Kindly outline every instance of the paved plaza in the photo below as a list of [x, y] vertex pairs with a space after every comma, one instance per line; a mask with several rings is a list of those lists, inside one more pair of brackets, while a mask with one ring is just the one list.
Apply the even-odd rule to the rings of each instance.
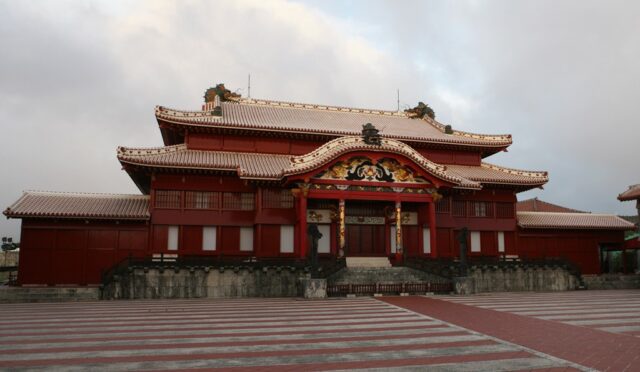
[[[289, 371], [363, 369], [405, 371], [414, 370], [457, 371], [540, 370], [640, 370], [640, 338], [633, 328], [640, 317], [640, 291], [585, 291], [559, 293], [495, 294], [460, 297], [451, 296], [336, 299], [309, 301], [294, 299], [186, 300], [129, 301], [33, 304], [2, 304], [0, 310], [0, 369], [17, 370], [95, 371], [196, 369], [267, 370]], [[574, 323], [595, 319], [617, 323]], [[608, 307], [616, 317], [600, 317]], [[571, 318], [547, 318], [569, 314]]]
[[454, 297], [442, 298], [457, 303], [520, 315], [534, 317], [539, 319], [556, 321], [566, 324], [593, 328], [603, 331], [640, 337], [640, 291], [577, 291], [575, 292], [545, 293], [524, 293], [520, 294], [512, 293], [507, 294], [499, 293], [480, 296]]

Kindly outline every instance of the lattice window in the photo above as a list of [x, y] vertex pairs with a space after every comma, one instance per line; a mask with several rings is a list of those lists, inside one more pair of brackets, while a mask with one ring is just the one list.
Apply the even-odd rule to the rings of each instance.
[[190, 209], [220, 209], [220, 192], [210, 192], [190, 191], [185, 192], [185, 208]]
[[451, 199], [448, 197], [444, 197], [435, 203], [435, 209], [436, 213], [449, 214], [451, 211]]
[[493, 217], [493, 204], [490, 202], [478, 201], [474, 201], [469, 203], [469, 217]]
[[230, 210], [255, 210], [255, 202], [254, 193], [245, 193], [223, 192], [223, 209]]
[[181, 191], [173, 190], [156, 190], [155, 195], [155, 208], [178, 209], [181, 207]]
[[462, 217], [466, 216], [466, 201], [455, 200], [453, 201], [452, 202], [452, 215], [456, 217]]
[[294, 199], [293, 195], [289, 189], [265, 189], [262, 195], [263, 196], [262, 203], [263, 208], [293, 208], [294, 204]]
[[499, 218], [513, 218], [514, 216], [514, 204], [512, 203], [500, 202], [496, 204], [496, 216]]

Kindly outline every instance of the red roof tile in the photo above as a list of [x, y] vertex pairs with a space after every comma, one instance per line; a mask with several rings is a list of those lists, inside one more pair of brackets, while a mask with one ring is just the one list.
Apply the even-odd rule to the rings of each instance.
[[26, 191], [16, 202], [5, 210], [4, 214], [10, 218], [71, 218], [94, 219], [113, 219], [144, 220], [149, 219], [149, 197], [145, 195], [104, 194], [82, 193], [45, 192], [37, 191]]
[[523, 228], [550, 229], [596, 229], [619, 230], [631, 230], [635, 228], [633, 224], [617, 216], [608, 214], [577, 213], [557, 212], [529, 212], [517, 211], [517, 217], [518, 225]]
[[460, 176], [476, 182], [488, 184], [526, 185], [527, 186], [540, 186], [548, 182], [548, 177], [547, 172], [541, 171], [529, 171], [503, 167], [488, 163], [483, 162], [480, 166], [447, 165], [447, 170], [452, 173], [460, 175]]
[[178, 168], [234, 171], [238, 173], [241, 178], [260, 179], [281, 179], [283, 170], [290, 166], [290, 155], [211, 151], [187, 149], [185, 144], [156, 148], [118, 148], [118, 159], [123, 163], [138, 165], [143, 165], [164, 168]]
[[546, 172], [527, 171], [501, 167], [492, 164], [484, 163], [480, 166], [441, 165], [431, 162], [409, 146], [399, 141], [383, 138], [383, 144], [379, 146], [365, 144], [362, 137], [348, 136], [332, 140], [308, 154], [300, 156], [197, 150], [188, 149], [184, 144], [157, 148], [118, 148], [118, 158], [124, 164], [128, 164], [164, 168], [179, 168], [236, 171], [241, 178], [279, 180], [288, 175], [303, 173], [319, 167], [346, 152], [362, 150], [395, 153], [408, 157], [429, 173], [439, 178], [455, 184], [460, 188], [481, 189], [481, 183], [535, 186], [541, 185], [549, 181]]
[[633, 185], [629, 186], [628, 190], [618, 195], [618, 199], [621, 201], [625, 201], [634, 200], [640, 199], [640, 184], [635, 184], [637, 185]]
[[545, 212], [575, 213], [589, 213], [582, 211], [573, 209], [550, 203], [540, 200], [536, 198], [520, 201], [516, 205], [517, 211]]
[[211, 111], [188, 111], [171, 109], [160, 106], [156, 107], [156, 116], [158, 120], [181, 125], [262, 130], [318, 134], [337, 136], [357, 135], [361, 133], [363, 123], [371, 123], [377, 127], [385, 137], [402, 140], [436, 143], [445, 143], [489, 147], [506, 147], [512, 143], [511, 135], [486, 135], [455, 131], [451, 134], [444, 134], [444, 125], [427, 117], [423, 119], [411, 119], [403, 112], [359, 109], [261, 100], [242, 99], [238, 102], [222, 102], [222, 116], [213, 115]]

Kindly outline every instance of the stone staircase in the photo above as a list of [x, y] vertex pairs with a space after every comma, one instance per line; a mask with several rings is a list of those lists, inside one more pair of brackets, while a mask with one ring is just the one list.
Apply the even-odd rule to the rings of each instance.
[[388, 258], [386, 257], [346, 257], [346, 267], [349, 268], [391, 268], [392, 266]]

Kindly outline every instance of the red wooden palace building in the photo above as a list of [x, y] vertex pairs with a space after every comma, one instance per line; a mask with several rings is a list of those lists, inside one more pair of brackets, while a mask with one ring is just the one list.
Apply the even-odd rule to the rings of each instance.
[[[240, 98], [223, 90], [208, 90], [203, 110], [187, 111], [156, 107], [155, 113], [165, 146], [154, 148], [117, 148], [117, 158], [143, 194], [127, 195], [27, 192], [3, 213], [9, 218], [22, 218], [19, 282], [23, 284], [97, 284], [101, 273], [128, 256], [147, 257], [155, 253], [174, 253], [187, 256], [207, 256], [305, 259], [309, 255], [308, 225], [315, 224], [322, 235], [317, 245], [319, 256], [389, 256], [397, 265], [407, 258], [453, 258], [459, 254], [458, 231], [465, 226], [468, 230], [469, 256], [539, 256], [531, 239], [550, 237], [552, 229], [570, 229], [579, 243], [581, 230], [606, 229], [604, 236], [594, 238], [597, 244], [622, 244], [624, 231], [631, 225], [612, 215], [586, 221], [560, 222], [546, 212], [530, 212], [519, 227], [516, 211], [517, 193], [544, 185], [549, 180], [546, 172], [519, 170], [488, 163], [484, 159], [511, 146], [512, 136], [476, 134], [455, 130], [416, 110], [396, 112]], [[598, 272], [597, 252], [584, 263], [583, 271]], [[571, 257], [581, 254], [578, 243]], [[562, 255], [560, 246], [553, 254]]]

